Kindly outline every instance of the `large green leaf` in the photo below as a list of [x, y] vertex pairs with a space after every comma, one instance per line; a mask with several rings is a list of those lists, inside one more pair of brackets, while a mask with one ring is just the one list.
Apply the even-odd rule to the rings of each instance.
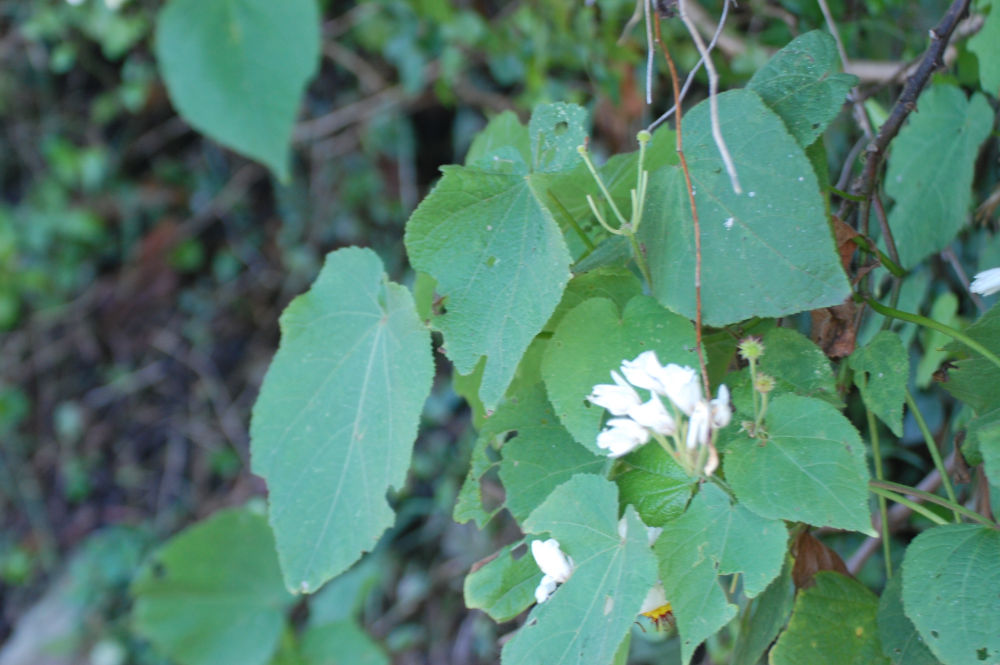
[[780, 395], [769, 405], [766, 420], [766, 438], [754, 439], [744, 436], [733, 441], [728, 448], [724, 463], [726, 477], [740, 501], [753, 511], [765, 517], [854, 530], [874, 536], [867, 499], [869, 474], [865, 458], [865, 448], [854, 426], [831, 405], [820, 400], [792, 395]]
[[372, 251], [353, 248], [332, 252], [310, 290], [292, 301], [281, 317], [282, 342], [263, 382], [250, 425], [253, 471], [267, 479], [273, 527], [288, 588], [309, 593], [348, 567], [370, 548], [395, 519], [385, 495], [389, 488], [403, 486], [420, 415], [433, 375], [429, 333], [418, 318], [410, 292], [388, 280], [378, 257]]
[[979, 147], [989, 134], [993, 123], [993, 113], [985, 97], [978, 93], [969, 98], [957, 86], [937, 84], [924, 91], [917, 102], [917, 110], [893, 142], [885, 182], [886, 192], [897, 201], [889, 215], [889, 221], [903, 268], [911, 268], [928, 256], [944, 248], [967, 222], [972, 198], [972, 180]]
[[719, 584], [718, 576], [741, 573], [745, 592], [749, 598], [760, 594], [780, 572], [787, 548], [788, 533], [782, 522], [759, 517], [739, 504], [733, 505], [724, 492], [713, 484], [705, 484], [684, 515], [668, 523], [655, 545], [663, 585], [674, 611], [681, 640], [682, 662], [686, 665], [699, 644], [718, 630], [736, 615], [737, 607], [729, 603]]
[[690, 321], [668, 311], [649, 297], [637, 296], [627, 304], [622, 315], [613, 301], [603, 298], [592, 298], [581, 303], [562, 318], [543, 358], [542, 373], [549, 397], [562, 423], [575, 439], [595, 452], [602, 452], [596, 445], [596, 439], [605, 411], [584, 400], [594, 385], [611, 383], [610, 370], [618, 371], [623, 360], [631, 360], [645, 350], [654, 350], [663, 365], [670, 362], [697, 367], [697, 358], [694, 352], [694, 331]]
[[973, 665], [1000, 662], [1000, 558], [1000, 531], [979, 525], [967, 524], [949, 524], [928, 529], [912, 541], [907, 549], [902, 567], [903, 586], [902, 595], [905, 613], [913, 622], [927, 646], [946, 665]]
[[868, 344], [855, 350], [849, 358], [848, 363], [854, 371], [854, 383], [858, 387], [865, 405], [887, 425], [898, 438], [903, 435], [903, 410], [909, 373], [909, 359], [898, 335], [890, 331], [880, 331]]
[[185, 665], [260, 665], [267, 662], [276, 648], [285, 620], [285, 612], [294, 600], [283, 585], [271, 531], [263, 514], [249, 509], [224, 510], [181, 532], [152, 554], [133, 582], [132, 591], [135, 600], [133, 616], [135, 628], [169, 658]]
[[593, 475], [579, 475], [558, 487], [524, 523], [525, 532], [539, 534], [549, 532], [576, 563], [572, 576], [546, 602], [532, 609], [526, 622], [502, 650], [503, 665], [606, 665], [612, 661], [635, 620], [644, 599], [657, 580], [655, 559], [648, 545], [647, 530], [632, 508], [626, 508], [623, 525], [619, 526], [617, 489], [613, 483]]
[[[552, 314], [569, 279], [570, 256], [562, 234], [549, 209], [548, 190], [554, 176], [547, 172], [567, 164], [569, 147], [575, 151], [582, 128], [582, 113], [563, 104], [536, 108], [530, 127], [533, 172], [527, 173], [529, 166], [519, 162], [520, 150], [513, 146], [504, 159], [491, 160], [500, 148], [495, 145], [478, 149], [476, 167], [443, 167], [444, 177], [414, 212], [407, 225], [405, 242], [413, 267], [435, 277], [446, 311], [434, 321], [444, 335], [446, 352], [460, 374], [470, 374], [481, 357], [487, 357], [479, 394], [486, 408], [493, 410], [503, 395], [525, 350]], [[499, 124], [494, 138], [499, 141], [512, 130]]]
[[157, 59], [172, 102], [181, 114], [192, 126], [223, 144], [266, 165], [283, 181], [288, 175], [288, 148], [302, 92], [318, 66], [320, 26], [316, 0], [284, 0], [279, 3], [268, 0], [170, 0], [161, 11], [157, 21], [155, 47]]
[[810, 145], [821, 135], [843, 107], [848, 91], [858, 81], [855, 76], [838, 72], [840, 64], [834, 39], [825, 32], [815, 30], [799, 36], [773, 56], [751, 79], [747, 87], [760, 95], [766, 105], [782, 118], [790, 132], [803, 147]]
[[[815, 174], [807, 156], [780, 119], [752, 90], [734, 90], [718, 96], [720, 125], [739, 174], [744, 193], [734, 193], [712, 138], [708, 102], [699, 104], [684, 117], [684, 147], [695, 192], [702, 239], [702, 299], [705, 324], [718, 326], [757, 316], [775, 317], [840, 303], [851, 292], [835, 249]], [[664, 305], [693, 319], [696, 311], [694, 284], [695, 262], [694, 228], [683, 175], [677, 167], [668, 166], [651, 173], [646, 211], [639, 234], [648, 252], [654, 295]]]
[[798, 595], [788, 627], [772, 650], [769, 662], [775, 665], [801, 665], [805, 663], [820, 665], [889, 665], [882, 652], [876, 622], [879, 598], [858, 582], [835, 572], [821, 571], [814, 576], [815, 584]]
[[915, 627], [904, 612], [902, 602], [902, 576], [897, 574], [887, 583], [880, 600], [877, 617], [879, 635], [884, 655], [888, 657], [893, 665], [937, 665], [939, 661], [934, 657], [917, 632]]
[[509, 621], [535, 602], [534, 591], [540, 579], [540, 571], [529, 552], [515, 559], [511, 552], [523, 543], [519, 542], [501, 549], [482, 565], [473, 569], [464, 579], [464, 596], [466, 604], [469, 608], [483, 610], [497, 622]]

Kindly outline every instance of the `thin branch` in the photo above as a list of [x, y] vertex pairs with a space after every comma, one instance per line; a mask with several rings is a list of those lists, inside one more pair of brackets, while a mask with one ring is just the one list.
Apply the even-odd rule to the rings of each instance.
[[826, 0], [817, 0], [822, 13], [826, 22], [827, 26], [833, 36], [842, 64], [843, 68], [846, 72], [849, 66], [848, 57], [835, 22]]
[[972, 300], [980, 312], [986, 311], [986, 304], [979, 295], [969, 289], [970, 285], [970, 281], [953, 250], [949, 247], [940, 252], [941, 257], [946, 260], [955, 272], [965, 291], [968, 292]]
[[646, 105], [652, 105], [652, 93], [654, 62], [654, 55], [655, 47], [653, 39], [653, 32], [651, 14], [651, 4], [652, 0], [644, 0], [643, 4], [645, 15], [647, 47], [646, 80]]
[[734, 164], [721, 132], [718, 114], [718, 75], [713, 62], [698, 30], [686, 12], [686, 0], [678, 0], [679, 15], [694, 43], [705, 65], [709, 80], [709, 100], [712, 134], [735, 193], [741, 194], [742, 190]]
[[[651, 132], [657, 127], [673, 115], [677, 108], [684, 100], [697, 72], [700, 70], [704, 63], [704, 58], [699, 58], [698, 62], [691, 70], [685, 80], [684, 84], [681, 89], [679, 98], [675, 99], [674, 105], [650, 124], [647, 130]], [[723, 5], [722, 13], [718, 24], [707, 49], [709, 53], [713, 50], [724, 28], [728, 14], [730, 4], [728, 0]]]
[[907, 81], [891, 112], [868, 149], [868, 154], [861, 174], [851, 192], [863, 196], [860, 212], [861, 222], [867, 220], [870, 210], [872, 193], [876, 185], [877, 175], [889, 143], [895, 138], [907, 117], [916, 107], [917, 99], [929, 80], [931, 75], [941, 64], [941, 59], [953, 32], [960, 19], [968, 10], [970, 0], [954, 0], [947, 12], [935, 28], [930, 31], [931, 43], [924, 55], [916, 71]]
[[681, 106], [678, 100], [680, 93], [679, 81], [676, 68], [668, 50], [662, 40], [659, 18], [657, 17], [655, 23], [656, 40], [667, 62], [677, 109], [676, 119], [675, 140], [676, 150], [685, 179], [686, 188], [691, 208], [694, 229], [695, 249], [695, 287], [696, 309], [695, 329], [696, 337], [696, 350], [698, 357], [704, 391], [706, 396], [711, 396], [706, 363], [704, 357], [702, 337], [702, 313], [701, 280], [702, 258], [700, 224], [694, 194], [691, 178], [683, 150], [682, 135], [682, 115]]

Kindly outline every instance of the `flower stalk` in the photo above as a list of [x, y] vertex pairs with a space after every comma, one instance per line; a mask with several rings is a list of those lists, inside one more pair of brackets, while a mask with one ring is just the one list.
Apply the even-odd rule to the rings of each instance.
[[624, 236], [628, 238], [633, 256], [647, 284], [652, 285], [651, 273], [636, 237], [643, 215], [649, 179], [649, 174], [645, 167], [646, 150], [651, 138], [650, 132], [643, 130], [637, 134], [639, 149], [637, 164], [636, 186], [630, 190], [631, 212], [628, 221], [615, 202], [597, 170], [585, 145], [580, 145], [577, 149], [617, 221], [617, 227], [611, 225], [601, 212], [594, 199], [589, 193], [586, 197], [589, 207], [603, 228], [611, 234]]

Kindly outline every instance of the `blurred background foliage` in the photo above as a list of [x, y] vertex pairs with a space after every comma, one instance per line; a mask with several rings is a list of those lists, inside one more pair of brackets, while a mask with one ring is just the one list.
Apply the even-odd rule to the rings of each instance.
[[[412, 283], [402, 245], [403, 224], [445, 164], [461, 161], [473, 135], [497, 112], [511, 108], [524, 118], [539, 101], [571, 101], [592, 110], [594, 150], [605, 155], [632, 149], [634, 133], [671, 105], [666, 78], [657, 75], [652, 108], [644, 104], [645, 48], [642, 23], [630, 26], [635, 0], [456, 0], [323, 1], [322, 64], [305, 97], [293, 143], [293, 175], [288, 183], [193, 132], [171, 109], [150, 44], [160, 2], [153, 0], [0, 0], [0, 515], [0, 624], [0, 665], [19, 663], [17, 649], [47, 643], [47, 663], [164, 663], [130, 630], [127, 587], [145, 553], [186, 524], [264, 493], [261, 481], [249, 474], [247, 428], [250, 407], [278, 339], [277, 315], [315, 276], [327, 251], [358, 244], [378, 251], [393, 279]], [[430, 398], [409, 481], [392, 499], [400, 516], [377, 550], [335, 587], [293, 613], [302, 623], [353, 597], [366, 630], [397, 663], [488, 663], [498, 658], [497, 640], [510, 629], [463, 607], [462, 578], [475, 561], [517, 537], [512, 524], [496, 519], [485, 532], [452, 523], [451, 510], [465, 467], [470, 438], [467, 409], [443, 379]], [[927, 0], [831, 1], [851, 59], [870, 61], [879, 73], [863, 80], [873, 117], [889, 108], [898, 89], [891, 76], [919, 55], [945, 3]], [[742, 86], [773, 50], [824, 22], [813, 0], [744, 0], [730, 15], [717, 58], [725, 87]], [[950, 289], [928, 277], [907, 304], [950, 322], [967, 314], [945, 299]], [[826, 136], [831, 168], [839, 170], [860, 134], [847, 115]], [[977, 247], [978, 235], [954, 248], [968, 270], [1000, 264], [1000, 244]], [[698, 57], [678, 25], [666, 23], [666, 40], [683, 71]], [[937, 434], [945, 435], [947, 406], [939, 391], [919, 396]], [[950, 76], [973, 85], [978, 73], [958, 39]], [[722, 3], [701, 3], [697, 21], [710, 33]], [[919, 479], [928, 463], [902, 448], [891, 453], [914, 464]], [[648, 645], [638, 644], [636, 662], [661, 662]], [[691, 92], [690, 104], [705, 95], [703, 81]], [[990, 194], [985, 176], [978, 200]], [[908, 437], [920, 440], [911, 422]]]

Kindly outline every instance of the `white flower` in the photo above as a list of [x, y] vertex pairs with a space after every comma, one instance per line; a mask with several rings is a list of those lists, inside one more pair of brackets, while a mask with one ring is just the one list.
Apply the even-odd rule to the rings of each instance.
[[537, 604], [543, 603], [548, 599], [558, 586], [556, 581], [548, 575], [544, 575], [538, 586], [536, 588], [534, 593]]
[[975, 276], [974, 280], [970, 286], [970, 291], [986, 296], [988, 296], [1000, 291], [1000, 266], [980, 272]]
[[728, 388], [724, 384], [720, 384], [718, 390], [716, 399], [711, 400], [710, 408], [712, 419], [712, 425], [716, 428], [721, 428], [727, 426], [731, 420], [732, 416], [732, 410], [730, 406], [730, 396]]
[[607, 410], [618, 417], [628, 414], [631, 409], [640, 405], [641, 400], [637, 392], [615, 371], [610, 371], [615, 384], [598, 384], [594, 386], [591, 393], [587, 398], [590, 402]]
[[654, 351], [649, 350], [642, 353], [631, 361], [623, 361], [621, 368], [622, 372], [631, 384], [637, 387], [663, 394], [660, 376], [664, 369], [660, 364]]
[[695, 405], [690, 415], [690, 421], [688, 427], [686, 443], [688, 450], [708, 444], [710, 428], [710, 419], [709, 405], [705, 400], [700, 400]]
[[615, 418], [607, 421], [608, 427], [597, 435], [597, 446], [609, 451], [609, 456], [613, 458], [623, 456], [649, 441], [650, 431], [630, 418]]
[[628, 416], [641, 425], [663, 435], [673, 435], [676, 431], [676, 424], [673, 417], [669, 414], [658, 396], [654, 394], [649, 401], [635, 406], [628, 411]]
[[536, 602], [540, 603], [545, 602], [554, 591], [558, 585], [567, 581], [573, 572], [574, 566], [572, 559], [562, 552], [558, 541], [551, 538], [545, 541], [536, 540], [531, 543], [532, 556], [543, 573], [543, 577], [535, 591]]
[[657, 582], [650, 590], [644, 600], [640, 610], [640, 614], [646, 614], [663, 607], [668, 604], [664, 588], [661, 582]]
[[669, 364], [664, 368], [659, 377], [663, 392], [683, 413], [690, 416], [695, 407], [702, 399], [702, 394], [698, 374], [693, 368], [680, 366], [675, 364]]

